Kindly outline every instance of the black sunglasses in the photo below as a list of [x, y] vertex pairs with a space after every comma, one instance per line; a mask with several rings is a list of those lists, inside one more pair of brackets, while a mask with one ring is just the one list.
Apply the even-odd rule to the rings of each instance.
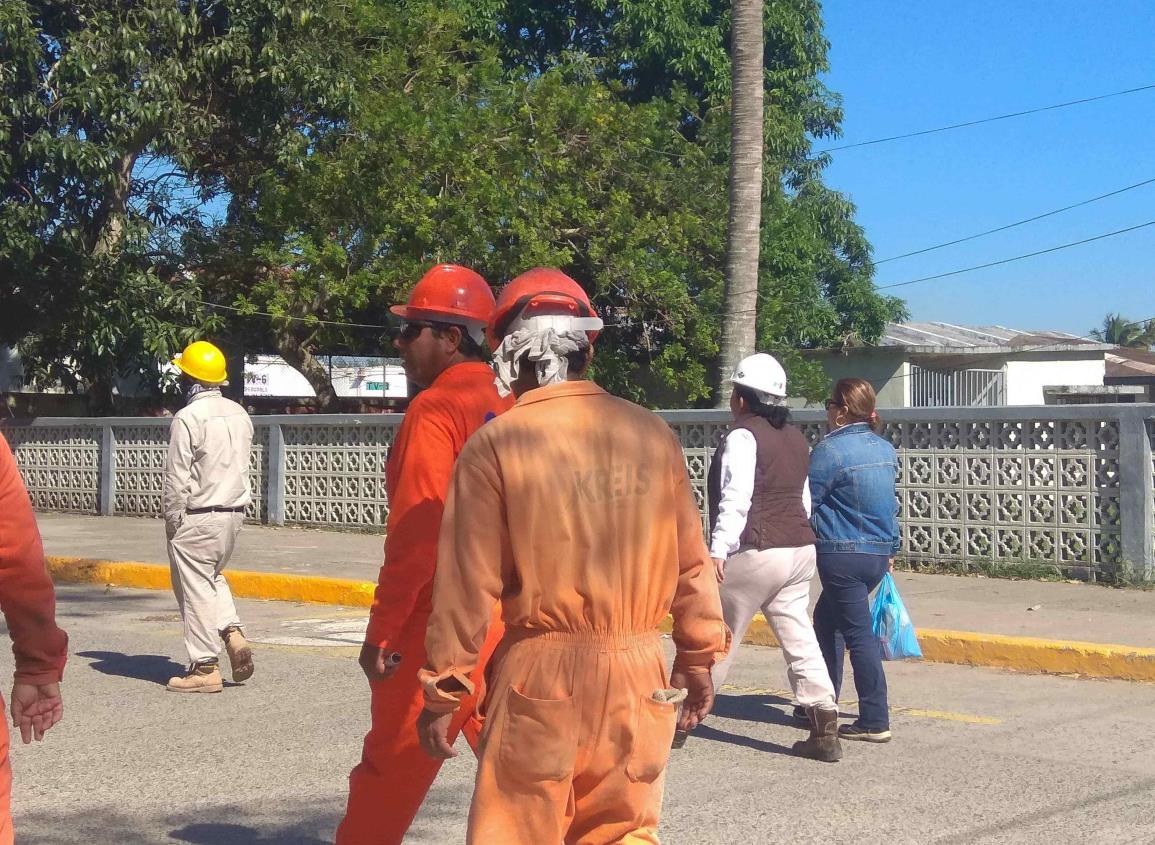
[[406, 342], [411, 342], [417, 339], [423, 332], [426, 328], [433, 329], [436, 324], [424, 321], [406, 321], [399, 330], [398, 338]]
[[825, 409], [830, 410], [836, 408], [841, 408], [843, 407], [842, 403], [832, 398], [826, 400], [825, 405]]

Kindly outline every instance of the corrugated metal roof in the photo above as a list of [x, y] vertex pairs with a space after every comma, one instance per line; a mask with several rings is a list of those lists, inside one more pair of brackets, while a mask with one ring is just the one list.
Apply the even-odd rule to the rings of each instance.
[[1155, 377], [1155, 352], [1139, 349], [1120, 348], [1106, 354], [1106, 377], [1111, 378], [1134, 378], [1141, 377], [1150, 378]]
[[918, 347], [936, 347], [955, 350], [974, 348], [1006, 347], [1011, 348], [1024, 346], [1093, 344], [1094, 341], [1061, 331], [1024, 331], [996, 325], [975, 327], [965, 326], [943, 322], [910, 322], [901, 324], [888, 323], [879, 346]]

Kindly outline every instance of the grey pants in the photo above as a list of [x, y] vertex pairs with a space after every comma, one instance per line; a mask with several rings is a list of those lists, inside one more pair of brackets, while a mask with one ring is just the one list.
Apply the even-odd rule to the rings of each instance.
[[243, 514], [239, 512], [209, 512], [187, 515], [168, 544], [172, 585], [182, 618], [185, 644], [190, 662], [195, 663], [218, 657], [222, 646], [220, 632], [232, 625], [240, 624], [229, 586], [221, 573], [231, 556], [243, 521]]
[[[800, 705], [836, 710], [834, 689], [808, 613], [810, 583], [816, 573], [816, 548], [812, 546], [742, 551], [728, 558], [725, 565], [725, 579], [720, 587], [724, 620], [733, 633], [733, 643], [740, 643], [758, 610], [762, 610], [780, 644], [787, 663], [787, 674], [793, 692]], [[715, 688], [721, 688], [739, 649], [735, 647], [712, 669]]]

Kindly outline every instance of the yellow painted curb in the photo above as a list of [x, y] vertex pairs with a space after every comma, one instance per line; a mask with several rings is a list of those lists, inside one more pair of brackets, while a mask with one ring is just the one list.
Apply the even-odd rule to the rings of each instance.
[[1155, 681], [1155, 649], [1124, 645], [1054, 640], [941, 630], [921, 630], [918, 637], [925, 659], [938, 662], [998, 667], [1030, 672], [1056, 674], [1076, 674], [1088, 677], [1137, 681]]
[[[926, 661], [1003, 668], [1035, 673], [1074, 674], [1096, 678], [1155, 682], [1155, 648], [1007, 636], [968, 632], [924, 629], [917, 634]], [[362, 607], [371, 605], [376, 584], [356, 580], [238, 570], [225, 572], [231, 588], [236, 597]], [[49, 570], [56, 581], [160, 590], [171, 590], [169, 567], [150, 563], [117, 562], [71, 557], [48, 557]], [[745, 644], [778, 647], [778, 642], [764, 616], [757, 614], [743, 640]], [[660, 627], [664, 633], [672, 630], [669, 616]]]
[[[1094, 678], [1155, 682], [1155, 649], [1132, 646], [1043, 639], [946, 630], [919, 629], [918, 638], [925, 661], [1011, 669], [1024, 672], [1067, 675], [1074, 674]], [[778, 647], [779, 642], [762, 614], [757, 614], [743, 640], [744, 644]], [[661, 630], [669, 632], [671, 625], [667, 618]]]
[[[314, 603], [358, 607], [370, 607], [376, 584], [357, 580], [237, 570], [224, 573], [235, 597]], [[96, 583], [122, 587], [164, 590], [171, 589], [169, 567], [160, 565], [134, 562], [116, 562], [70, 557], [48, 557], [48, 566], [55, 581], [77, 583]]]

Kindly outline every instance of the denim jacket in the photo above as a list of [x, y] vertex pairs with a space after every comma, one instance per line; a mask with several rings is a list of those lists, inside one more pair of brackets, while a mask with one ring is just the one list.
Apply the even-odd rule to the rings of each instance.
[[866, 423], [854, 423], [833, 431], [814, 447], [810, 459], [809, 484], [813, 503], [812, 522], [817, 538], [817, 553], [850, 553], [894, 555], [902, 548], [897, 516], [896, 481], [898, 466], [896, 451], [890, 443], [873, 432]]

